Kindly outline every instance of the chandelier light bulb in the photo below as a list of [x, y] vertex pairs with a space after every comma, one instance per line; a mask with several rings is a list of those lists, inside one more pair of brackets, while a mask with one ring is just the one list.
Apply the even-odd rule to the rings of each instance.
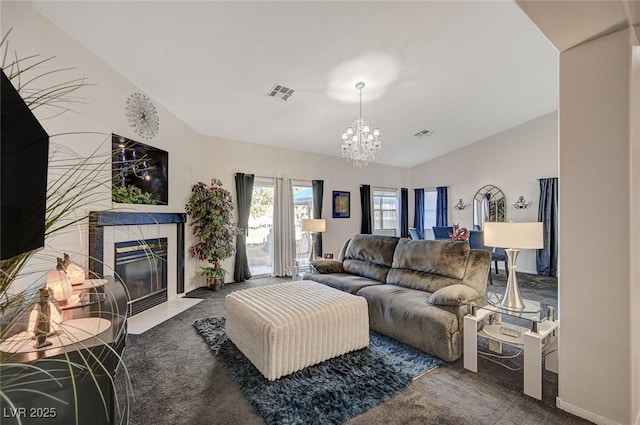
[[377, 128], [376, 127], [373, 131], [373, 136], [375, 137], [379, 137], [380, 135], [380, 130]]
[[352, 127], [348, 127], [346, 133], [348, 135], [353, 135], [354, 133], [354, 131]]

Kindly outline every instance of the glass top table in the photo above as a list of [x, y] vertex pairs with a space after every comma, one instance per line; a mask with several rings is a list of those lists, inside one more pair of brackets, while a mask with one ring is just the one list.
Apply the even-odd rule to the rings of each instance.
[[[478, 356], [487, 354], [478, 352], [478, 337], [488, 338], [489, 348], [494, 358], [502, 354], [502, 343], [521, 348], [524, 356], [523, 362], [524, 376], [524, 393], [539, 400], [542, 396], [542, 359], [545, 358], [545, 368], [557, 373], [557, 338], [559, 322], [555, 317], [555, 306], [531, 300], [524, 299], [525, 308], [521, 310], [511, 310], [504, 307], [500, 304], [503, 295], [492, 292], [487, 292], [484, 305], [469, 304], [472, 312], [464, 317], [463, 338], [464, 350], [463, 348], [464, 368], [476, 373], [478, 368]], [[502, 322], [505, 316], [511, 318], [508, 322], [516, 322], [517, 324]]]
[[547, 316], [549, 312], [550, 307], [555, 315], [555, 306], [525, 299], [523, 299], [525, 306], [524, 310], [514, 310], [505, 308], [501, 304], [502, 294], [492, 292], [488, 291], [486, 298], [487, 303], [483, 306], [477, 306], [475, 308], [487, 310], [497, 313], [534, 322], [541, 322], [547, 319]]

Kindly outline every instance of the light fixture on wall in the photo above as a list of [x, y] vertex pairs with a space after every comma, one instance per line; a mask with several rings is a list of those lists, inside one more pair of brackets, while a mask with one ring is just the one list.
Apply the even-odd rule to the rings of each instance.
[[524, 197], [524, 196], [520, 195], [518, 199], [513, 205], [516, 209], [525, 209], [533, 203], [531, 202], [527, 202]]
[[367, 166], [375, 157], [381, 149], [380, 132], [378, 128], [371, 129], [368, 121], [364, 120], [362, 116], [362, 90], [365, 86], [365, 82], [358, 82], [355, 87], [360, 91], [360, 109], [359, 118], [352, 123], [341, 136], [341, 143], [342, 157], [347, 158], [348, 161], [353, 161], [355, 166], [360, 167]]
[[457, 210], [463, 210], [467, 207], [467, 203], [466, 205], [461, 198], [460, 198], [458, 202], [454, 207]]

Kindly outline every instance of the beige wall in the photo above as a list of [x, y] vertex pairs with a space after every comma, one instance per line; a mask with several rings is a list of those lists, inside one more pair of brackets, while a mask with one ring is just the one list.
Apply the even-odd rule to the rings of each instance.
[[[631, 203], [631, 297], [632, 302], [631, 309], [631, 320], [630, 339], [632, 346], [631, 380], [632, 388], [632, 412], [633, 424], [640, 425], [640, 309], [635, 305], [640, 299], [640, 119], [636, 118], [640, 116], [640, 46], [635, 45], [633, 49], [632, 64], [630, 121], [631, 125], [631, 189], [630, 193]], [[640, 13], [640, 4], [637, 9]]]
[[[341, 158], [236, 141], [207, 137], [203, 145], [202, 156], [203, 163], [200, 178], [207, 182], [212, 176], [222, 180], [226, 187], [234, 191], [233, 175], [237, 172], [251, 173], [257, 176], [276, 177], [286, 177], [298, 180], [308, 180], [319, 179], [324, 180], [323, 216], [327, 221], [327, 231], [323, 235], [323, 250], [337, 255], [346, 237], [360, 232], [361, 213], [359, 189], [360, 184], [368, 184], [375, 186], [400, 188], [408, 186], [408, 170], [404, 168], [375, 164], [371, 164], [365, 168], [356, 168]], [[332, 194], [334, 190], [347, 191], [351, 192], [351, 215], [350, 219], [332, 218]], [[227, 261], [226, 266], [232, 268], [232, 261]]]
[[[160, 133], [149, 142], [140, 139], [127, 124], [125, 114], [125, 103], [129, 95], [140, 90], [34, 10], [31, 2], [2, 2], [2, 31], [4, 35], [8, 29], [13, 28], [9, 38], [10, 54], [17, 52], [20, 58], [37, 53], [43, 58], [55, 55], [54, 60], [42, 67], [42, 72], [62, 68], [76, 68], [56, 75], [49, 80], [58, 83], [76, 78], [86, 77], [89, 84], [72, 95], [82, 97], [83, 103], [73, 106], [76, 113], [70, 113], [51, 119], [43, 120], [44, 116], [51, 115], [44, 110], [35, 111], [50, 136], [66, 132], [82, 132], [78, 135], [50, 137], [51, 149], [59, 145], [84, 157], [96, 151], [101, 160], [108, 160], [111, 150], [110, 133], [114, 133], [146, 143], [168, 151], [170, 164], [169, 205], [137, 207], [136, 210], [170, 212], [181, 212], [191, 183], [197, 174], [197, 166], [193, 162], [192, 152], [201, 150], [201, 137], [155, 101], [160, 119]], [[63, 251], [71, 253], [73, 259], [79, 263], [87, 264], [88, 243], [87, 226], [72, 226], [71, 230], [48, 240], [46, 248], [38, 253], [29, 270], [32, 274], [22, 282], [21, 288], [42, 282], [43, 275], [52, 268], [56, 258]], [[111, 203], [110, 184], [106, 184], [103, 188], [97, 191], [100, 195], [96, 201], [79, 212], [79, 216], [90, 210], [101, 210], [119, 206]], [[101, 181], [110, 181], [110, 170], [106, 169]], [[97, 132], [102, 134], [92, 135], [88, 132]], [[44, 82], [42, 87], [47, 87], [48, 82]]]
[[[518, 222], [537, 221], [539, 192], [538, 178], [558, 177], [558, 136], [557, 113], [554, 112], [412, 168], [410, 172], [411, 188], [448, 186], [449, 208], [449, 223], [458, 223], [471, 229], [473, 225], [473, 210], [472, 201], [476, 192], [484, 185], [493, 184], [503, 191], [507, 199], [507, 219]], [[517, 270], [536, 273], [535, 251], [522, 251], [519, 256]], [[526, 209], [518, 210], [512, 206], [520, 194], [533, 204]], [[468, 205], [466, 209], [460, 211], [453, 208], [460, 198]], [[412, 213], [409, 223], [413, 223]]]
[[[160, 120], [160, 133], [150, 141], [141, 140], [129, 127], [124, 114], [125, 101], [129, 95], [140, 90], [33, 9], [29, 2], [2, 2], [2, 29], [14, 28], [10, 38], [11, 47], [22, 56], [38, 53], [44, 56], [56, 56], [55, 67], [76, 67], [70, 78], [86, 76], [94, 86], [83, 88], [80, 94], [86, 97], [87, 104], [77, 106], [78, 114], [71, 114], [43, 122], [49, 134], [72, 131], [100, 132], [105, 134], [97, 136], [85, 135], [55, 138], [57, 142], [86, 156], [97, 148], [104, 155], [108, 155], [111, 149], [109, 136], [112, 132], [168, 151], [170, 166], [169, 206], [135, 206], [137, 211], [182, 212], [191, 187], [197, 181], [209, 182], [212, 177], [219, 178], [235, 196], [233, 174], [237, 172], [254, 173], [261, 176], [282, 177], [305, 180], [320, 179], [325, 181], [323, 215], [328, 221], [324, 241], [324, 251], [337, 253], [346, 237], [360, 231], [360, 214], [359, 185], [365, 183], [388, 187], [406, 187], [408, 183], [408, 169], [373, 164], [363, 169], [355, 168], [340, 158], [285, 149], [202, 136], [191, 129], [156, 102]], [[44, 274], [51, 269], [51, 259], [63, 251], [70, 252], [77, 262], [86, 262], [88, 238], [86, 226], [76, 228], [49, 241], [50, 248], [39, 252], [40, 261], [34, 261], [32, 268], [38, 272], [23, 282], [23, 286], [40, 282]], [[351, 191], [351, 219], [331, 219], [331, 190]], [[199, 263], [187, 257], [185, 275], [187, 291], [202, 285], [197, 274]], [[86, 210], [100, 210], [114, 207], [120, 210], [132, 209], [110, 202], [110, 186], [106, 184], [100, 200]], [[224, 265], [229, 270], [233, 270], [233, 258]], [[187, 246], [192, 242], [189, 228]], [[106, 182], [110, 177], [110, 171], [103, 176]]]
[[630, 251], [630, 124], [630, 66], [631, 54], [628, 30], [623, 30], [560, 53], [560, 238], [561, 242], [559, 300], [561, 327], [559, 358], [559, 407], [600, 423], [631, 424], [631, 305], [631, 252], [637, 261], [637, 252]]

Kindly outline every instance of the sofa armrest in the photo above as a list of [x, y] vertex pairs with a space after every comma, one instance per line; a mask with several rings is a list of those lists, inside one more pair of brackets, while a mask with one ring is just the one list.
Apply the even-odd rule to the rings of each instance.
[[344, 272], [342, 262], [338, 260], [332, 260], [322, 259], [324, 260], [319, 260], [311, 262], [311, 269], [313, 273], [325, 274], [334, 273], [340, 273]]
[[468, 286], [461, 284], [454, 284], [441, 288], [432, 294], [429, 299], [429, 303], [436, 305], [447, 306], [458, 306], [472, 301], [482, 297], [476, 290]]

